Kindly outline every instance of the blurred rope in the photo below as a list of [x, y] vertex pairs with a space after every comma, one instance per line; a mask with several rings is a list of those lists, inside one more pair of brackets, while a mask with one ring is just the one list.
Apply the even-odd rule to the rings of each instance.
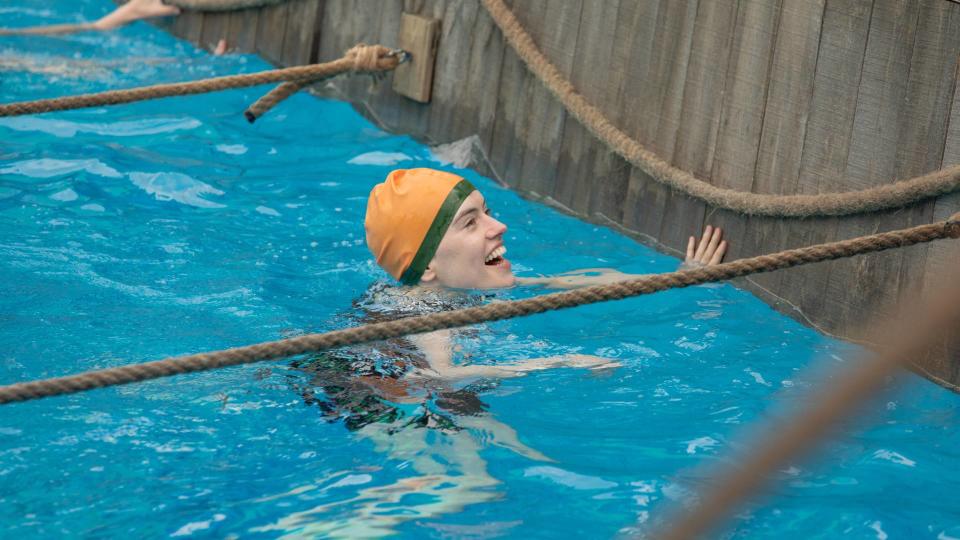
[[856, 364], [841, 375], [837, 376], [816, 395], [812, 396], [808, 406], [790, 418], [770, 426], [767, 436], [749, 450], [738, 463], [729, 467], [701, 493], [695, 506], [686, 512], [681, 512], [667, 519], [668, 528], [652, 537], [667, 540], [686, 540], [704, 535], [760, 488], [770, 475], [783, 468], [827, 435], [840, 420], [852, 415], [857, 406], [883, 388], [887, 377], [897, 369], [926, 356], [932, 347], [944, 343], [944, 338], [953, 334], [954, 340], [960, 327], [960, 286], [954, 276], [947, 276], [948, 280], [936, 287], [931, 301], [916, 300], [904, 310], [902, 315], [875, 329], [882, 339], [874, 356]]
[[846, 240], [778, 252], [716, 265], [656, 275], [564, 292], [543, 295], [523, 300], [503, 302], [367, 325], [320, 334], [313, 334], [220, 351], [169, 358], [151, 362], [104, 369], [68, 376], [22, 383], [0, 387], [0, 404], [79, 392], [91, 389], [124, 384], [175, 375], [281, 358], [339, 347], [485, 322], [512, 318], [577, 306], [653, 293], [669, 289], [686, 287], [806, 264], [933, 241], [939, 239], [960, 237], [960, 214], [956, 214], [946, 221]]

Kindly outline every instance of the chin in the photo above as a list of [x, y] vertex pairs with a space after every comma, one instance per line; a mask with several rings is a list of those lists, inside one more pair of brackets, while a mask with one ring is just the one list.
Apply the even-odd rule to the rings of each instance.
[[490, 289], [508, 288], [514, 286], [516, 282], [516, 278], [511, 271], [508, 273], [501, 273], [486, 280], [484, 286], [477, 288]]

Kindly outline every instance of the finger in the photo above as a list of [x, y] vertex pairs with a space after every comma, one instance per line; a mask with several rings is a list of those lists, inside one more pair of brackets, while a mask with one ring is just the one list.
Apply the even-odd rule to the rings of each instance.
[[696, 240], [695, 236], [690, 236], [688, 241], [685, 260], [689, 261], [693, 260], [695, 254]]
[[703, 258], [699, 260], [701, 262], [705, 264], [709, 264], [709, 261], [712, 260], [714, 254], [722, 238], [722, 230], [719, 228], [715, 228], [709, 240], [709, 243], [707, 249], [704, 253]]
[[695, 260], [699, 261], [702, 260], [703, 255], [708, 245], [710, 237], [712, 233], [713, 229], [709, 224], [705, 229], [703, 235], [700, 240], [699, 245], [695, 254]]
[[712, 265], [719, 264], [722, 260], [727, 250], [728, 245], [726, 241], [722, 241], [719, 245], [716, 251], [708, 264]]

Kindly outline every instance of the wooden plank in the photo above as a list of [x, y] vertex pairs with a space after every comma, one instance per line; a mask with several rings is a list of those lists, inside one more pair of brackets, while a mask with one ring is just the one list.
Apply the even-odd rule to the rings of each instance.
[[519, 163], [519, 154], [515, 151], [518, 143], [515, 120], [518, 116], [521, 102], [520, 98], [525, 80], [525, 68], [515, 52], [508, 45], [504, 50], [499, 73], [500, 84], [494, 109], [495, 112], [488, 145], [490, 158], [496, 169], [501, 180], [514, 188], [519, 179], [514, 169], [518, 170], [520, 166], [512, 167], [511, 162], [515, 160]]
[[[781, 10], [781, 0], [770, 2], [743, 2], [739, 5], [724, 87], [724, 96], [711, 177], [713, 185], [740, 190], [749, 190], [753, 184], [768, 87], [769, 73]], [[722, 228], [730, 247], [727, 257], [731, 259], [755, 255], [759, 253], [753, 228], [765, 224], [760, 220], [721, 210], [709, 210], [704, 221]]]
[[[609, 104], [604, 102], [611, 67], [608, 63], [613, 45], [609, 35], [609, 29], [615, 27], [618, 15], [619, 1], [606, 2], [586, 2], [583, 6], [573, 65], [578, 67], [570, 74], [570, 82], [586, 100], [604, 111], [611, 109]], [[598, 155], [610, 153], [580, 122], [571, 117], [564, 122], [560, 145], [559, 161], [556, 170], [556, 183], [553, 190], [555, 199], [576, 211], [586, 213], [590, 210], [591, 192], [599, 189], [608, 180], [609, 170], [596, 169]]]
[[316, 62], [318, 34], [322, 25], [322, 17], [321, 0], [296, 0], [290, 2], [281, 58], [282, 64], [286, 66], [302, 65]]
[[453, 22], [447, 27], [442, 26], [433, 84], [433, 102], [427, 110], [427, 131], [435, 141], [448, 142], [473, 135], [480, 135], [480, 143], [488, 153], [496, 111], [496, 102], [500, 84], [500, 65], [503, 55], [504, 42], [501, 34], [483, 8], [476, 2], [443, 2], [438, 4], [441, 20]]
[[[637, 139], [644, 145], [649, 145], [651, 141], [648, 121], [640, 107], [646, 102], [642, 99], [652, 91], [649, 87], [658, 83], [651, 75], [651, 60], [656, 47], [657, 27], [660, 9], [666, 9], [669, 0], [657, 0], [643, 3], [624, 10], [623, 19], [632, 20], [629, 54], [626, 59], [627, 63], [617, 117], [622, 120], [621, 128], [629, 135]], [[634, 168], [629, 174], [623, 213], [623, 222], [626, 227], [655, 239], [659, 233], [662, 212], [668, 189], [657, 183], [639, 169]], [[623, 4], [622, 9], [631, 5]]]
[[[916, 35], [919, 6], [914, 0], [893, 0], [874, 3], [862, 72], [846, 170], [842, 178], [834, 179], [824, 178], [820, 188], [824, 191], [840, 191], [866, 188], [891, 181], [897, 174], [897, 148], [899, 141], [900, 120], [907, 95], [907, 77], [893, 75], [908, 73]], [[834, 263], [824, 290], [824, 302], [830, 304], [819, 310], [827, 326], [842, 332], [856, 332], [864, 315], [881, 316], [889, 315], [894, 306], [888, 290], [899, 270], [887, 252], [841, 260]], [[882, 227], [880, 215], [846, 217], [838, 222], [837, 238], [848, 238], [879, 231]]]
[[465, 117], [458, 122], [458, 128], [451, 138], [461, 138], [471, 134], [478, 134], [482, 144], [488, 155], [495, 121], [497, 100], [501, 87], [500, 82], [501, 66], [507, 45], [500, 32], [487, 12], [479, 6], [471, 2], [465, 2], [460, 9], [467, 10], [476, 9], [475, 17], [463, 16], [466, 21], [474, 20], [469, 41], [463, 40], [458, 41], [467, 45], [467, 50], [456, 53], [461, 50], [456, 46], [445, 47], [444, 51], [451, 59], [450, 64], [454, 65], [454, 59], [462, 58], [466, 60], [467, 81], [460, 81], [455, 69], [451, 67], [445, 72], [451, 75], [444, 77], [444, 84], [438, 85], [435, 81], [435, 87], [443, 86], [448, 100], [451, 104], [451, 115], [458, 115], [453, 106], [459, 101], [457, 95], [463, 95], [465, 101], [476, 105], [475, 111], [465, 110]]
[[[731, 50], [738, 5], [737, 0], [719, 0], [699, 3], [684, 86], [679, 125], [673, 149], [672, 164], [709, 182], [718, 134], [722, 99], [724, 93], [725, 77]], [[675, 192], [669, 192], [664, 204], [664, 215], [675, 215], [672, 226], [665, 230], [662, 218], [660, 237], [676, 248], [682, 248], [686, 237], [699, 234], [703, 230], [706, 205], [702, 202]]]
[[281, 65], [284, 39], [289, 6], [288, 2], [265, 7], [261, 10], [256, 43], [256, 49], [259, 54], [274, 65]]
[[[687, 76], [690, 71], [690, 58], [693, 51], [693, 43], [699, 31], [704, 31], [703, 25], [697, 29], [697, 22], [705, 22], [700, 14], [701, 10], [708, 13], [717, 7], [712, 0], [707, 2], [672, 3], [675, 14], [672, 20], [663, 21], [664, 28], [675, 27], [665, 38], [670, 39], [672, 52], [665, 57], [658, 56], [655, 60], [659, 72], [664, 73], [661, 77], [664, 81], [658, 97], [660, 105], [657, 109], [657, 127], [652, 144], [656, 153], [675, 165], [674, 155], [683, 120], [683, 104], [687, 89]], [[686, 239], [691, 234], [696, 234], [703, 223], [704, 203], [670, 189], [666, 195], [657, 238], [665, 246], [682, 251], [686, 248]]]
[[[794, 194], [798, 181], [802, 150], [808, 116], [810, 111], [824, 9], [824, 0], [784, 0], [779, 19], [776, 39], [768, 81], [768, 87], [752, 191], [762, 193]], [[783, 219], [754, 219], [740, 238], [744, 248], [756, 253], [774, 252], [785, 248], [790, 230], [795, 224]], [[769, 273], [755, 276], [751, 281], [767, 289], [779, 289], [782, 273]]]
[[[908, 98], [900, 121], [897, 178], [909, 178], [941, 168], [943, 162], [950, 115], [956, 87], [957, 60], [960, 53], [960, 7], [935, 0], [921, 0], [918, 24], [907, 89]], [[895, 298], [900, 301], [920, 295], [922, 291], [927, 257], [932, 246], [926, 244], [901, 252], [899, 272], [896, 281]], [[936, 201], [927, 201], [896, 215], [888, 226], [903, 227], [928, 223], [934, 219]]]
[[[622, 113], [625, 103], [625, 93], [629, 71], [637, 56], [633, 47], [640, 17], [644, 16], [644, 10], [649, 9], [652, 2], [648, 2], [643, 5], [633, 1], [621, 0], [616, 5], [612, 47], [609, 54], [609, 60], [596, 62], [601, 66], [608, 65], [609, 73], [599, 78], [606, 80], [603, 86], [605, 93], [599, 99], [611, 122], [622, 129], [626, 129], [626, 123]], [[627, 202], [632, 166], [626, 161], [596, 141], [593, 146], [596, 154], [594, 168], [590, 173], [590, 177], [602, 179], [590, 198], [590, 213], [599, 214], [617, 223], [624, 224], [627, 208]]]
[[411, 54], [411, 61], [397, 67], [393, 76], [393, 89], [398, 93], [421, 103], [428, 103], [431, 97], [440, 26], [440, 20], [407, 13], [401, 16], [401, 27], [399, 41], [399, 47]]
[[[820, 186], [839, 186], [838, 180], [845, 175], [857, 103], [857, 96], [874, 0], [832, 0], [825, 5], [810, 111], [806, 126], [798, 180], [795, 190], [797, 194], [815, 194], [820, 192]], [[840, 299], [825, 298], [824, 292], [834, 263], [806, 266], [775, 273], [781, 279], [768, 286], [789, 302], [802, 307], [807, 314], [822, 319], [828, 316], [824, 310], [836, 309], [831, 303]], [[838, 218], [818, 218], [789, 222], [785, 247], [798, 247], [836, 240]]]
[[[936, 285], [944, 280], [953, 279], [960, 261], [960, 241], [941, 241], [930, 245], [925, 263], [923, 293], [924, 298], [929, 298], [937, 294]], [[960, 384], [960, 329], [956, 329], [926, 360], [928, 372], [942, 380], [949, 381], [956, 389]], [[941, 168], [960, 165], [960, 62], [958, 62], [948, 126]], [[955, 193], [936, 200], [932, 220], [945, 220], [960, 211], [960, 193]]]
[[203, 23], [201, 36], [198, 43], [199, 46], [208, 51], [212, 51], [216, 50], [219, 41], [227, 38], [228, 25], [230, 17], [230, 12], [211, 12], [205, 14]]
[[717, 141], [724, 84], [734, 33], [738, 0], [716, 0], [707, 2], [701, 2], [698, 9], [683, 93], [683, 98], [672, 160], [674, 164], [699, 178], [709, 180]]
[[231, 49], [241, 53], [251, 53], [255, 51], [256, 45], [256, 39], [258, 31], [260, 9], [247, 9], [231, 12], [230, 14], [227, 32], [228, 45]]
[[753, 191], [759, 193], [792, 194], [796, 192], [804, 137], [812, 98], [825, 0], [785, 0], [782, 9], [769, 79]]
[[[525, 140], [520, 172], [520, 187], [556, 197], [556, 176], [564, 125], [568, 116], [563, 106], [536, 77], [531, 76], [531, 83], [527, 86], [528, 136]], [[529, 26], [539, 26], [537, 41], [539, 48], [562, 74], [569, 78], [573, 70], [574, 55], [577, 49], [583, 0], [570, 0], [560, 3], [547, 3], [538, 9], [536, 4], [524, 1], [525, 24]]]
[[[512, 47], [506, 47], [501, 67], [500, 77], [501, 83], [497, 101], [496, 114], [491, 141], [491, 160], [498, 165], [500, 178], [509, 185], [545, 195], [550, 193], [539, 192], [529, 183], [522, 183], [521, 171], [523, 155], [527, 150], [524, 146], [528, 138], [530, 112], [532, 88], [541, 84], [529, 72]], [[508, 2], [511, 8], [520, 20], [527, 16], [526, 10], [531, 9], [538, 13], [544, 8], [544, 3], [518, 2]], [[539, 33], [541, 25], [530, 26], [528, 21], [523, 21], [525, 27], [536, 43], [540, 44]]]
[[202, 32], [203, 19], [204, 15], [201, 11], [183, 10], [175, 19], [169, 30], [175, 35], [183, 39], [195, 44], [199, 42]]

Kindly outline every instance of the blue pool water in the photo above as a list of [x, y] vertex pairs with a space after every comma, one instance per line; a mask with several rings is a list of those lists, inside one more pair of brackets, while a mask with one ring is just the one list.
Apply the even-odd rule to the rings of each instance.
[[[752, 420], [775, 419], [814, 388], [803, 373], [818, 357], [833, 365], [853, 350], [777, 314], [747, 293], [722, 284], [485, 325], [465, 343], [463, 353], [494, 361], [575, 352], [618, 358], [623, 367], [604, 374], [560, 368], [493, 384], [478, 394], [489, 414], [459, 419], [466, 428], [456, 433], [410, 427], [391, 434], [378, 423], [354, 432], [329, 421], [294, 388], [307, 378], [284, 360], [0, 407], [0, 537], [235, 537], [252, 538], [385, 535], [434, 538], [605, 538], [650, 528], [668, 508], [710, 482], [702, 466], [724, 462], [742, 443], [737, 436]], [[367, 191], [393, 167], [431, 166], [455, 170], [480, 186], [495, 214], [510, 227], [505, 240], [519, 275], [546, 274], [587, 267], [613, 267], [636, 273], [671, 271], [678, 263], [605, 228], [589, 225], [523, 199], [469, 170], [457, 170], [416, 141], [380, 131], [343, 104], [297, 95], [251, 127], [239, 113], [266, 89], [257, 89], [0, 120], [0, 380], [3, 384], [335, 329], [370, 283], [386, 277], [372, 262], [363, 243], [362, 219]], [[872, 405], [880, 412], [865, 424], [849, 424], [842, 439], [825, 445], [815, 461], [795, 463], [779, 473], [773, 496], [740, 512], [724, 535], [754, 538], [960, 538], [958, 396], [912, 375], [901, 375], [899, 389]], [[265, 69], [269, 66], [251, 56], [212, 57], [143, 23], [113, 33], [47, 38], [0, 38], [0, 100], [6, 102]], [[111, 2], [33, 1], [0, 5], [3, 24], [13, 26], [91, 19], [108, 11]], [[498, 296], [517, 299], [538, 292], [517, 289]]]

